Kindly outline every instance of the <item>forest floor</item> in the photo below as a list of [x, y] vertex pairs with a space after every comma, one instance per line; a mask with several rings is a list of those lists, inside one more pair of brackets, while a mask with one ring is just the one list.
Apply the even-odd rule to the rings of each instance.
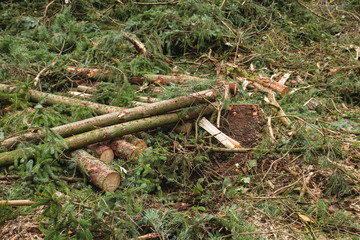
[[[140, 1], [92, 0], [14, 1], [0, 2], [0, 202], [0, 239], [264, 239], [360, 239], [360, 4], [359, 0], [323, 1], [257, 1], [220, 0], [212, 1], [185, 0], [173, 1], [146, 0]], [[75, 160], [72, 150], [103, 140], [112, 141], [112, 132], [98, 134], [103, 128], [94, 126], [92, 131], [65, 136], [49, 129], [112, 112], [146, 108], [150, 99], [156, 103], [181, 97], [208, 89], [216, 89], [216, 99], [206, 98], [198, 108], [189, 105], [150, 115], [144, 113], [116, 130], [130, 133], [147, 146], [141, 154], [116, 153], [114, 161], [106, 165], [122, 178], [120, 185], [115, 191], [101, 190], [90, 174]], [[230, 143], [240, 147], [225, 147], [219, 141], [201, 126], [204, 116], [230, 138]], [[44, 133], [40, 140], [21, 141], [15, 146], [7, 146], [5, 140], [28, 133], [37, 133], [39, 129]], [[171, 124], [161, 124], [159, 119], [164, 116], [179, 116]], [[31, 200], [27, 206], [10, 206], [10, 200]], [[51, 103], [46, 96], [34, 97], [35, 93], [55, 94], [59, 97]], [[204, 115], [204, 102], [214, 107], [212, 114]], [[196, 114], [191, 120], [185, 108], [189, 106]], [[102, 104], [93, 107], [84, 101]], [[72, 92], [81, 90], [80, 97]]]

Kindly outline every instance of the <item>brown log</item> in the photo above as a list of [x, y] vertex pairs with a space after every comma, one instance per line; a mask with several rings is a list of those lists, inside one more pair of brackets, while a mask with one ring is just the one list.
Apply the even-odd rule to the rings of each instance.
[[29, 206], [34, 204], [35, 202], [28, 200], [0, 200], [0, 205], [5, 204], [8, 206]]
[[114, 159], [114, 153], [112, 149], [108, 146], [107, 146], [102, 143], [95, 143], [97, 144], [92, 144], [87, 146], [100, 160], [106, 163], [111, 163]]
[[289, 87], [286, 86], [282, 84], [272, 80], [265, 78], [261, 78], [256, 81], [262, 85], [267, 88], [271, 89], [276, 92], [277, 92], [282, 96], [286, 95], [290, 90]]
[[109, 77], [112, 73], [112, 71], [99, 69], [95, 68], [88, 68], [72, 67], [68, 67], [67, 66], [66, 71], [80, 77], [94, 79], [104, 77]]
[[81, 149], [75, 151], [71, 154], [74, 160], [80, 168], [81, 171], [89, 177], [90, 181], [104, 191], [109, 192], [113, 192], [117, 189], [120, 184], [121, 179], [120, 174], [116, 172], [103, 162]]
[[121, 138], [132, 144], [143, 151], [145, 151], [148, 147], [147, 143], [142, 139], [136, 137], [136, 136], [129, 134], [126, 135]]
[[140, 156], [142, 154], [138, 154], [139, 149], [137, 147], [130, 143], [125, 140], [115, 140], [117, 141], [113, 141], [110, 146], [113, 150], [116, 156], [128, 160], [133, 160]]

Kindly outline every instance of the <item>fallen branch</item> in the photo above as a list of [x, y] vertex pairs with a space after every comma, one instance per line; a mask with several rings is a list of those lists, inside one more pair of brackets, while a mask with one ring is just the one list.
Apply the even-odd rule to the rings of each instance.
[[[29, 90], [30, 100], [35, 102], [39, 102], [42, 101], [46, 104], [52, 105], [53, 104], [62, 103], [68, 106], [84, 106], [93, 109], [96, 113], [101, 114], [105, 114], [123, 110], [124, 108], [95, 103], [88, 101], [71, 98], [42, 92], [34, 90]], [[15, 87], [3, 84], [0, 84], [0, 91], [9, 93], [18, 92], [20, 91], [20, 89]]]
[[[133, 120], [167, 112], [190, 106], [195, 104], [202, 103], [214, 100], [217, 94], [216, 90], [212, 89], [190, 94], [190, 95], [162, 101], [150, 104], [148, 106], [138, 107], [99, 116], [68, 124], [52, 128], [50, 129], [55, 132], [56, 132], [63, 137], [85, 132], [101, 127], [103, 127], [119, 123]], [[9, 149], [15, 146], [20, 142], [25, 141], [29, 141], [33, 139], [43, 138], [45, 135], [44, 130], [40, 130], [32, 133], [27, 133], [22, 135], [6, 139], [2, 141], [1, 145]]]
[[8, 206], [29, 206], [35, 204], [35, 202], [28, 200], [0, 200], [0, 205], [4, 204]]
[[145, 79], [146, 80], [151, 83], [153, 83], [159, 85], [167, 85], [171, 83], [176, 84], [181, 84], [187, 81], [191, 81], [199, 83], [206, 81], [208, 81], [208, 79], [179, 74], [173, 75], [172, 76], [166, 75], [159, 75], [145, 74], [144, 77], [138, 78], [140, 77], [134, 77], [129, 80], [133, 83], [139, 84], [143, 84]]
[[94, 68], [88, 68], [72, 67], [68, 67], [67, 66], [66, 71], [76, 76], [79, 76], [85, 78], [96, 79], [102, 77], [109, 77], [112, 73], [113, 72], [109, 70], [105, 70]]
[[[205, 108], [204, 112], [194, 108], [187, 109], [186, 114], [180, 113], [172, 113], [146, 118], [132, 121], [106, 127], [94, 130], [70, 137], [63, 139], [61, 144], [57, 147], [61, 150], [82, 148], [90, 144], [112, 139], [133, 133], [151, 129], [180, 121], [196, 118], [201, 112], [205, 115], [211, 113], [215, 109], [210, 105]], [[33, 157], [35, 153], [35, 149], [31, 148], [24, 148], [2, 153], [0, 153], [0, 166], [10, 165], [14, 163], [15, 160], [23, 157], [29, 158]], [[41, 149], [42, 145], [39, 146]]]

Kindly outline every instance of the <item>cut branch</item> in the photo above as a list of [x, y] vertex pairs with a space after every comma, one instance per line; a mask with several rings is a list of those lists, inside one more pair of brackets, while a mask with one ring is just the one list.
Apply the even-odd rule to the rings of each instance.
[[8, 206], [29, 206], [35, 204], [35, 202], [28, 200], [0, 200], [0, 205], [4, 204]]
[[109, 70], [105, 70], [94, 68], [88, 68], [72, 67], [68, 67], [67, 66], [66, 71], [76, 76], [80, 76], [80, 77], [93, 79], [102, 78], [108, 78], [112, 73], [113, 72]]
[[[42, 92], [34, 90], [29, 90], [30, 98], [31, 101], [37, 102], [44, 101], [45, 104], [49, 104], [49, 105], [53, 104], [62, 103], [68, 106], [84, 106], [93, 109], [96, 113], [101, 114], [105, 114], [123, 110], [124, 108], [112, 106], [105, 105], [77, 99], [61, 96]], [[6, 92], [11, 93], [20, 91], [20, 89], [15, 87], [3, 84], [0, 84], [0, 91], [2, 92]]]
[[[191, 108], [186, 111], [186, 114], [178, 113], [172, 113], [146, 118], [132, 121], [120, 124], [110, 126], [94, 130], [88, 132], [63, 139], [61, 144], [57, 147], [62, 150], [66, 149], [63, 145], [67, 146], [67, 149], [72, 149], [81, 148], [90, 144], [112, 139], [133, 133], [151, 129], [165, 125], [195, 118], [202, 114], [206, 115], [214, 111], [214, 107], [209, 104], [203, 111], [196, 108]], [[0, 166], [10, 165], [17, 159], [23, 157], [30, 158], [34, 156], [35, 152], [35, 148], [24, 148], [2, 153], [0, 153]], [[42, 145], [39, 146], [41, 149]]]
[[[150, 104], [148, 106], [138, 107], [99, 116], [68, 124], [52, 128], [50, 129], [55, 132], [64, 137], [89, 131], [101, 127], [103, 127], [119, 123], [133, 120], [167, 112], [197, 104], [212, 101], [216, 98], [217, 90], [211, 89], [181, 97]], [[28, 141], [34, 139], [43, 138], [45, 135], [43, 129], [33, 133], [27, 133], [22, 135], [6, 139], [1, 143], [2, 146], [8, 148], [8, 149], [13, 147], [21, 141]]]

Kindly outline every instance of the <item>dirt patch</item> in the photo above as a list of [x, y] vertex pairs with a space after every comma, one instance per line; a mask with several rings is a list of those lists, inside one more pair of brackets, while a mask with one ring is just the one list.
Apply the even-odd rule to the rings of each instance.
[[246, 148], [251, 147], [255, 147], [258, 143], [260, 139], [264, 123], [260, 110], [258, 105], [246, 104], [242, 105], [233, 105], [229, 106], [229, 111], [225, 115], [223, 119], [222, 126], [221, 130], [226, 134], [241, 143], [241, 146]]
[[35, 219], [38, 218], [45, 206], [41, 206], [35, 209], [34, 214], [25, 216], [19, 216], [14, 219], [9, 220], [0, 226], [0, 233], [1, 239], [9, 239], [14, 240], [18, 239], [27, 240], [35, 240], [44, 239], [44, 234], [40, 232], [39, 226], [39, 222]]

